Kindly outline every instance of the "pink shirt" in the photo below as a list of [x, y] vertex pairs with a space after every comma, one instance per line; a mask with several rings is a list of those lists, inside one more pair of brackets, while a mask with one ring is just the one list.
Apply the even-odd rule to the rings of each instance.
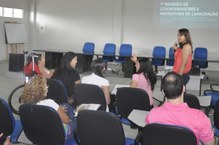
[[139, 73], [141, 74], [133, 74], [132, 76], [132, 80], [136, 81], [137, 83], [137, 88], [138, 88], [142, 89], [146, 91], [149, 97], [150, 105], [153, 105], [153, 102], [152, 93], [150, 81], [146, 80], [146, 79], [143, 73]]
[[153, 123], [159, 123], [164, 124], [177, 125], [189, 128], [190, 129], [193, 131], [197, 139], [197, 141], [208, 142], [213, 140], [214, 138], [214, 134], [212, 130], [211, 124], [209, 118], [200, 110], [189, 108], [187, 104], [185, 103], [180, 104], [176, 105], [169, 103], [165, 102], [162, 106], [155, 108], [151, 110], [146, 118], [146, 124]]

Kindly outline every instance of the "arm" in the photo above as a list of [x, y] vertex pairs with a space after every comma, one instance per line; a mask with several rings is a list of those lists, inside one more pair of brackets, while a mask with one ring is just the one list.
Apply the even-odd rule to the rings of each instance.
[[130, 86], [132, 88], [136, 88], [138, 83], [136, 80], [132, 80]]
[[51, 78], [53, 74], [53, 71], [51, 70], [49, 70], [43, 66], [39, 66], [39, 69], [42, 75], [46, 78]]
[[102, 87], [106, 101], [107, 105], [109, 105], [111, 100], [109, 90], [109, 86], [102, 86]]
[[188, 58], [191, 52], [191, 46], [187, 44], [188, 45], [184, 45], [182, 51], [182, 65], [180, 69], [179, 74], [182, 75], [188, 61]]
[[65, 114], [66, 110], [60, 106], [59, 107], [57, 111], [63, 123], [68, 123], [69, 122], [69, 118], [66, 114], [66, 112]]
[[211, 141], [203, 143], [203, 145], [217, 145], [215, 143], [215, 139], [214, 139]]
[[80, 84], [81, 82], [82, 81], [78, 80], [73, 83], [77, 84]]

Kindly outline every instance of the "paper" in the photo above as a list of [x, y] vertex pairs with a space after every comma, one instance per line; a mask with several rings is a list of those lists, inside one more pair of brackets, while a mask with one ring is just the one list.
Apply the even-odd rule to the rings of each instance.
[[128, 119], [134, 123], [135, 124], [141, 127], [144, 127], [146, 125], [145, 121], [147, 114], [148, 116], [149, 111], [146, 111], [134, 109], [133, 111], [132, 109], [132, 111], [128, 117]]
[[115, 86], [111, 93], [112, 95], [116, 95], [117, 91], [118, 88], [127, 87], [131, 87], [128, 85], [115, 85]]
[[102, 105], [98, 104], [94, 104], [90, 103], [91, 104], [82, 104], [76, 108], [75, 113], [75, 115], [76, 117], [78, 113], [83, 110], [96, 110]]

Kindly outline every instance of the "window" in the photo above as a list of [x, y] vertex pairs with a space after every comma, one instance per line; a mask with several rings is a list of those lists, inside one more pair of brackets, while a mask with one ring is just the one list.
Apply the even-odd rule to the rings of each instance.
[[13, 9], [11, 8], [4, 7], [3, 10], [3, 16], [6, 17], [12, 17], [13, 13]]
[[12, 9], [14, 10], [13, 13], [13, 18], [23, 18], [23, 10], [21, 9]]
[[3, 11], [1, 6], [0, 9], [0, 16], [2, 16], [2, 11]]
[[24, 12], [24, 10], [22, 9], [12, 8], [4, 7], [0, 7], [0, 16], [12, 18], [23, 18]]

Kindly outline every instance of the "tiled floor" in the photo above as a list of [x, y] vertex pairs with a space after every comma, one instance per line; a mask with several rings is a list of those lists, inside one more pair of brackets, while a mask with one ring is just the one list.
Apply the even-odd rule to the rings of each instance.
[[[8, 69], [8, 60], [2, 60], [4, 61], [0, 61], [0, 96], [7, 100], [10, 93], [15, 87], [23, 83], [25, 79], [24, 80], [24, 76], [22, 72], [9, 72]], [[124, 79], [123, 74], [120, 70], [119, 74], [112, 73], [111, 71], [107, 70], [105, 73], [106, 78], [109, 80], [110, 84], [110, 90], [112, 90], [116, 83], [117, 84], [124, 84], [129, 85], [131, 81], [131, 79], [129, 78], [125, 78]], [[204, 90], [209, 89], [209, 84], [212, 83], [219, 83], [219, 73], [217, 72], [208, 71], [207, 74], [209, 78], [208, 80], [204, 78], [201, 89], [202, 91], [202, 95]], [[125, 135], [128, 137], [134, 138], [136, 136], [137, 132], [137, 130], [135, 129], [130, 129], [128, 126], [124, 125]], [[159, 79], [156, 85], [155, 90], [160, 90], [160, 81]], [[89, 72], [85, 72], [87, 73], [80, 74], [81, 76], [89, 74]], [[119, 66], [113, 66], [112, 64], [112, 68], [113, 67], [119, 68]]]

